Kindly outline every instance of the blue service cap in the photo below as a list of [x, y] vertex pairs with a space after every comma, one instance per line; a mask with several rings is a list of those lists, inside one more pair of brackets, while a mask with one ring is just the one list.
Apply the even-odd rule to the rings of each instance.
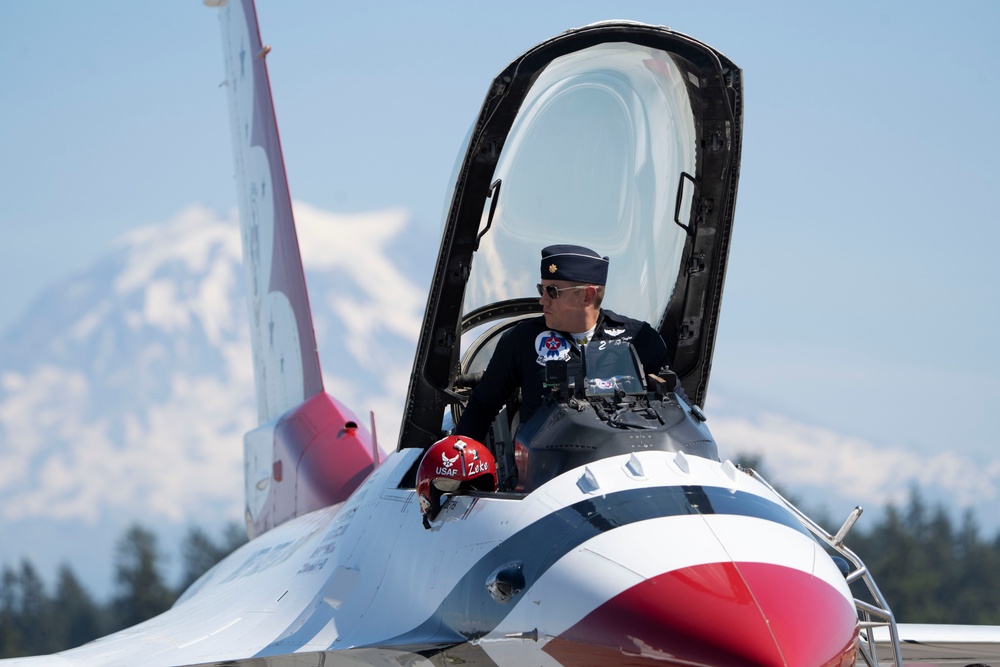
[[592, 250], [581, 246], [571, 245], [552, 245], [541, 250], [541, 279], [562, 280], [597, 285], [606, 285], [609, 262], [609, 257], [602, 257]]

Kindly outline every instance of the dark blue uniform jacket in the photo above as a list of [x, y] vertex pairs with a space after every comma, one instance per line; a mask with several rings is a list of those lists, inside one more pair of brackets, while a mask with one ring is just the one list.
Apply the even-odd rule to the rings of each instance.
[[[522, 400], [520, 420], [524, 424], [541, 405], [544, 394], [545, 362], [549, 359], [565, 358], [568, 362], [568, 375], [579, 383], [582, 376], [581, 355], [579, 349], [570, 342], [571, 334], [550, 330], [545, 324], [544, 315], [520, 322], [501, 337], [480, 383], [474, 390], [454, 432], [483, 442], [494, 418], [517, 388], [521, 388]], [[660, 335], [646, 322], [622, 316], [602, 308], [594, 334], [587, 347], [605, 345], [613, 341], [628, 341], [635, 347], [645, 373], [654, 373], [669, 365], [668, 351]]]

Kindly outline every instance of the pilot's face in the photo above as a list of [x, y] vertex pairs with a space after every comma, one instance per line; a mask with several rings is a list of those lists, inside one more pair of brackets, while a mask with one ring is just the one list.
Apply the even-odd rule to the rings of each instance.
[[[590, 327], [579, 328], [586, 322], [586, 307], [589, 293], [595, 291], [593, 287], [560, 280], [542, 280], [543, 292], [539, 299], [545, 318], [546, 326], [551, 329], [573, 333], [584, 331]], [[552, 286], [558, 289], [557, 297], [553, 298], [549, 294], [548, 286]]]

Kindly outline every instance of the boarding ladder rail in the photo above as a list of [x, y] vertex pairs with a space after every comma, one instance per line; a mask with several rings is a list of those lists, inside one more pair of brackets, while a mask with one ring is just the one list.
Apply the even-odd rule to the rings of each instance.
[[[860, 558], [842, 542], [863, 511], [860, 506], [854, 508], [844, 523], [835, 535], [831, 535], [781, 494], [753, 468], [741, 467], [744, 472], [759, 482], [776, 495], [782, 502], [814, 536], [837, 553], [853, 567], [844, 577], [849, 585], [861, 579], [876, 604], [854, 598], [859, 620], [859, 642], [858, 653], [868, 667], [877, 667], [884, 665], [903, 667], [901, 648], [896, 621], [892, 612], [867, 567]], [[878, 627], [888, 627], [889, 646], [893, 655], [880, 662], [874, 632]]]

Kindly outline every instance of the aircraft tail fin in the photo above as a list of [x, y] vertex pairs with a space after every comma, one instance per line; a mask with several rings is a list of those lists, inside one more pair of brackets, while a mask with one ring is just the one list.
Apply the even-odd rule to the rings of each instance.
[[241, 0], [228, 3], [221, 15], [226, 63], [226, 76], [242, 231], [243, 259], [251, 330], [259, 420], [264, 424], [323, 390], [311, 316], [265, 61], [268, 49], [262, 45], [253, 3]]
[[206, 4], [222, 7], [220, 14], [235, 164], [259, 423], [258, 427], [244, 436], [247, 532], [253, 537], [293, 517], [346, 499], [378, 464], [381, 455], [357, 417], [324, 390], [305, 280], [265, 60], [270, 49], [262, 44], [253, 0], [205, 0]]

